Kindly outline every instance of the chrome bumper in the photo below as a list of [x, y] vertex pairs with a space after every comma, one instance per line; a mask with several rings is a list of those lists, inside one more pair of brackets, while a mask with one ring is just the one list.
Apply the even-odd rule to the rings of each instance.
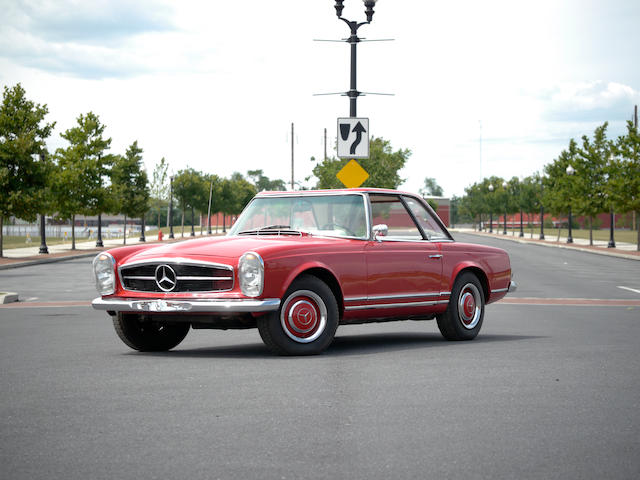
[[121, 312], [167, 312], [174, 313], [178, 312], [191, 313], [221, 313], [226, 314], [276, 311], [280, 305], [280, 299], [266, 299], [262, 300], [242, 299], [195, 299], [191, 300], [135, 299], [110, 298], [106, 299], [98, 297], [92, 301], [93, 308], [99, 310]]
[[517, 287], [517, 283], [511, 279], [510, 284], [507, 290], [508, 293], [511, 293], [516, 291], [518, 286]]

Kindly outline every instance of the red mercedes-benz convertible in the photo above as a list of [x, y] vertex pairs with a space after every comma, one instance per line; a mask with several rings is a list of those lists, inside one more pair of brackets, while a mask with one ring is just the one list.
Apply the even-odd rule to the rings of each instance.
[[250, 202], [226, 236], [197, 239], [166, 245], [137, 245], [118, 248], [99, 254], [92, 263], [100, 297], [92, 302], [93, 307], [111, 314], [117, 334], [129, 347], [142, 351], [166, 351], [180, 344], [190, 329], [257, 328], [263, 341], [273, 353], [293, 355], [319, 354], [331, 344], [338, 325], [407, 319], [420, 320], [436, 319], [441, 333], [447, 340], [469, 340], [475, 338], [482, 325], [486, 304], [497, 301], [515, 288], [507, 252], [497, 248], [456, 242], [428, 204], [420, 196], [392, 190], [370, 189], [260, 193]]

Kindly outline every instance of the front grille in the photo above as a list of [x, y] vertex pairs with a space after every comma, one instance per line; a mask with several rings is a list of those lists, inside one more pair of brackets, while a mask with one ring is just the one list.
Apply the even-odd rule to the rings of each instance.
[[[119, 269], [122, 285], [124, 289], [132, 291], [151, 292], [168, 292], [172, 293], [179, 292], [212, 292], [227, 291], [233, 288], [234, 279], [232, 267], [201, 264], [167, 263], [155, 263], [137, 264], [130, 266], [124, 266]], [[165, 289], [159, 287], [156, 277], [157, 267], [168, 266], [175, 274], [175, 285], [170, 284], [173, 278], [168, 269], [170, 281], [162, 283]], [[162, 272], [158, 275], [162, 278]]]

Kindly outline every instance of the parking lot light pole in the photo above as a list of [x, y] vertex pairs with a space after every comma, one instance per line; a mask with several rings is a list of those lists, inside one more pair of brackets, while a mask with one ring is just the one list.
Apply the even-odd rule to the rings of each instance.
[[545, 239], [544, 230], [544, 216], [543, 195], [543, 175], [541, 175], [540, 178], [540, 188], [541, 186], [540, 193], [541, 193], [540, 198], [540, 233], [539, 237], [540, 241]]
[[[493, 224], [492, 226], [493, 220], [492, 214], [492, 210], [490, 207], [490, 222], [489, 233], [493, 233]], [[492, 184], [489, 184], [488, 189], [491, 194], [494, 190], [494, 188]]]
[[508, 186], [506, 182], [507, 181], [503, 182], [502, 186], [505, 192], [504, 215], [504, 225], [503, 234], [506, 235], [507, 233], [507, 209], [508, 197], [507, 192], [506, 190]]
[[616, 248], [616, 246], [614, 238], [614, 231], [615, 215], [612, 207], [611, 206], [610, 215], [610, 238], [607, 247], [610, 248]]
[[169, 207], [169, 226], [170, 230], [169, 237], [170, 239], [174, 239], [173, 224], [172, 216], [173, 202], [172, 188], [173, 182], [173, 176], [170, 176], [170, 186]]
[[344, 0], [335, 0], [335, 6], [337, 17], [349, 26], [351, 34], [347, 41], [350, 45], [351, 54], [350, 61], [350, 88], [347, 93], [350, 103], [350, 117], [357, 117], [357, 107], [356, 103], [357, 99], [361, 94], [356, 87], [357, 44], [361, 40], [357, 35], [358, 29], [363, 25], [371, 23], [374, 12], [373, 8], [377, 0], [364, 0], [365, 10], [367, 21], [358, 23], [354, 21], [350, 21], [342, 17], [343, 6]]
[[[572, 230], [572, 216], [571, 201], [569, 202], [568, 213], [568, 237], [566, 243], [573, 243]], [[569, 165], [566, 170], [567, 175], [568, 175], [570, 179], [575, 172], [574, 168], [570, 165]]]

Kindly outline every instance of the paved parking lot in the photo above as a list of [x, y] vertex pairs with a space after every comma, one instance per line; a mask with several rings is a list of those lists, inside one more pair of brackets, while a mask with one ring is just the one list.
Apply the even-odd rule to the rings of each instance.
[[[474, 342], [454, 343], [443, 341], [434, 322], [403, 322], [341, 327], [333, 345], [321, 357], [281, 358], [270, 355], [255, 331], [192, 331], [176, 351], [159, 354], [132, 353], [117, 338], [107, 316], [88, 307], [0, 308], [0, 475], [4, 478], [121, 478], [467, 478], [638, 478], [640, 445], [640, 306], [612, 307], [496, 304], [488, 306], [482, 333]], [[460, 235], [455, 237], [499, 245], [509, 250], [519, 286], [514, 298], [587, 298], [640, 300], [640, 278], [637, 261]], [[87, 302], [95, 296], [89, 273], [90, 259], [0, 271], [0, 290], [13, 286], [23, 300]]]

